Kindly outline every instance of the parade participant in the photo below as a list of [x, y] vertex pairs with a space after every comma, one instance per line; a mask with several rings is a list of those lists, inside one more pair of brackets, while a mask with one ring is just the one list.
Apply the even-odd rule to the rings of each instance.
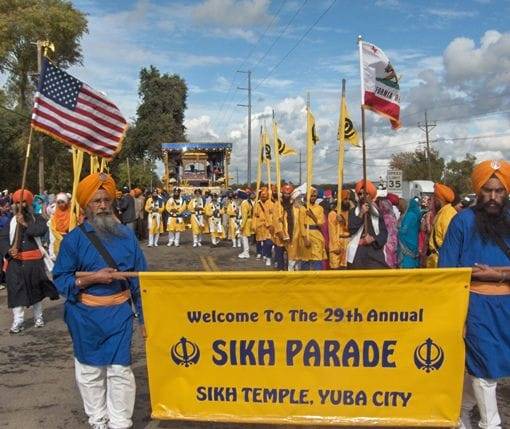
[[392, 204], [392, 209], [397, 221], [399, 221], [401, 214], [399, 207], [400, 201], [400, 197], [397, 195], [392, 193], [388, 193], [386, 196], [387, 200]]
[[[96, 173], [86, 177], [79, 183], [76, 196], [79, 204], [85, 211], [86, 221], [79, 227], [74, 229], [64, 237], [53, 273], [56, 285], [61, 295], [66, 298], [65, 307], [65, 320], [73, 342], [76, 380], [90, 425], [95, 428], [132, 428], [132, 415], [134, 407], [136, 386], [134, 376], [130, 367], [133, 326], [133, 303], [144, 332], [138, 279], [121, 275], [127, 271], [145, 271], [147, 266], [137, 239], [132, 230], [116, 220], [112, 212], [112, 203], [115, 196], [115, 183], [112, 178], [104, 173]], [[76, 278], [76, 271], [88, 271], [87, 275]]]
[[193, 238], [193, 247], [201, 247], [202, 235], [205, 226], [204, 221], [204, 201], [202, 197], [202, 193], [201, 189], [196, 189], [194, 192], [194, 196], [189, 202], [187, 208], [191, 214], [191, 226]]
[[336, 205], [333, 201], [334, 208], [333, 206], [328, 215], [329, 233], [329, 263], [330, 269], [345, 269], [347, 266], [347, 248], [349, 241], [348, 219], [349, 215], [349, 211], [351, 207], [349, 198], [350, 194], [348, 190], [342, 190], [341, 197], [341, 209], [339, 213], [336, 207]]
[[11, 206], [10, 203], [10, 199], [2, 194], [0, 197], [0, 265], [0, 290], [5, 289], [5, 272], [3, 266], [3, 262], [4, 256], [8, 254], [9, 247], [9, 227], [12, 216]]
[[228, 237], [232, 242], [232, 248], [241, 247], [241, 215], [240, 211], [239, 202], [234, 198], [234, 194], [231, 190], [227, 193], [226, 210], [226, 214], [228, 217]]
[[280, 201], [275, 201], [273, 208], [273, 229], [272, 240], [274, 244], [276, 268], [278, 270], [288, 270], [288, 265], [285, 261], [285, 254], [287, 254], [287, 261], [289, 258], [287, 250], [293, 236], [299, 232], [294, 229], [295, 221], [291, 198], [294, 189], [291, 185], [285, 184], [281, 189], [282, 196]]
[[429, 253], [426, 266], [428, 268], [436, 268], [438, 260], [438, 253], [446, 235], [448, 227], [452, 219], [458, 213], [451, 203], [455, 200], [455, 192], [447, 186], [439, 183], [434, 184], [434, 202], [436, 214], [429, 238]]
[[386, 198], [379, 199], [377, 204], [381, 214], [388, 233], [387, 240], [384, 249], [385, 261], [390, 268], [396, 268], [398, 265], [398, 258], [397, 254], [398, 246], [398, 222], [393, 209], [394, 207], [390, 200]]
[[144, 214], [145, 198], [140, 188], [135, 188], [132, 192], [135, 204], [135, 219], [136, 217], [135, 225], [136, 225], [135, 229], [137, 237], [141, 240], [145, 238], [144, 218]]
[[118, 203], [118, 208], [120, 216], [121, 223], [127, 226], [135, 233], [136, 227], [136, 219], [135, 202], [134, 198], [130, 193], [129, 188], [125, 186], [122, 191], [123, 193]]
[[260, 189], [259, 199], [254, 208], [253, 214], [254, 218], [254, 228], [257, 245], [257, 257], [258, 259], [260, 254], [264, 259], [266, 266], [271, 266], [272, 250], [273, 243], [272, 242], [272, 236], [271, 232], [272, 228], [272, 217], [273, 205], [269, 197], [269, 192], [266, 186]]
[[216, 247], [219, 244], [220, 240], [224, 238], [224, 231], [222, 223], [222, 215], [224, 211], [222, 207], [220, 197], [216, 194], [212, 194], [211, 201], [207, 203], [204, 209], [204, 214], [208, 217], [209, 221], [209, 228], [211, 236], [211, 244]]
[[69, 231], [72, 219], [75, 225], [76, 221], [74, 214], [71, 211], [67, 194], [63, 193], [59, 193], [56, 197], [54, 211], [50, 218], [49, 224], [50, 230], [50, 240], [49, 253], [51, 258], [55, 260], [58, 254], [61, 242], [63, 238]]
[[349, 212], [349, 230], [351, 237], [348, 248], [348, 266], [351, 268], [367, 269], [382, 268], [388, 268], [385, 258], [384, 249], [387, 239], [387, 231], [383, 218], [374, 202], [377, 194], [377, 190], [373, 183], [367, 180], [366, 187], [364, 185], [364, 180], [359, 180], [355, 186], [355, 190], [358, 197], [358, 205]]
[[420, 205], [417, 198], [413, 198], [409, 201], [409, 205], [407, 210], [400, 221], [400, 227], [398, 233], [398, 252], [399, 268], [420, 268], [420, 263], [418, 241], [420, 229], [421, 217]]
[[21, 194], [22, 190], [18, 190], [13, 195], [13, 211], [14, 215], [10, 221], [9, 228], [9, 244], [10, 248], [7, 257], [5, 270], [7, 289], [7, 306], [13, 310], [13, 322], [9, 333], [15, 334], [21, 332], [24, 328], [24, 308], [33, 306], [35, 327], [44, 327], [42, 300], [47, 297], [53, 300], [58, 298], [58, 293], [46, 273], [44, 262], [45, 251], [40, 240], [49, 231], [44, 218], [40, 215], [34, 214], [32, 206], [34, 196], [29, 190], [23, 190], [23, 198]]
[[510, 337], [508, 328], [510, 324], [510, 208], [508, 199], [510, 188], [510, 163], [503, 161], [484, 161], [474, 167], [471, 178], [473, 190], [477, 195], [477, 202], [475, 206], [463, 210], [454, 217], [449, 225], [443, 245], [439, 248], [439, 267], [473, 267], [469, 305], [465, 333], [467, 375], [465, 379], [461, 414], [462, 428], [471, 428], [469, 411], [477, 404], [480, 415], [479, 427], [493, 429], [502, 427], [496, 397], [497, 380], [510, 376]]
[[178, 248], [180, 244], [180, 234], [185, 231], [184, 219], [182, 215], [186, 208], [186, 203], [182, 197], [180, 189], [175, 188], [172, 197], [168, 199], [165, 208], [169, 216], [167, 228], [169, 240], [168, 241], [167, 246], [172, 246], [173, 243]]
[[325, 222], [324, 210], [317, 202], [317, 190], [311, 187], [310, 202], [310, 207], [305, 206], [301, 207], [300, 220], [300, 233], [303, 245], [301, 251], [302, 255], [301, 270], [322, 270], [322, 263], [327, 257], [325, 246], [325, 240], [320, 228]]
[[288, 266], [288, 271], [297, 271], [299, 270], [302, 257], [302, 253], [303, 243], [300, 232], [300, 219], [303, 205], [301, 196], [298, 190], [294, 190], [291, 195], [291, 199], [293, 223], [292, 229], [293, 233], [290, 237], [290, 241], [287, 246]]
[[250, 249], [249, 244], [249, 240], [253, 233], [252, 227], [253, 207], [256, 194], [249, 189], [245, 190], [246, 197], [241, 203], [240, 209], [241, 215], [241, 239], [243, 250], [238, 256], [239, 258], [244, 259], [248, 259], [250, 256], [249, 251]]
[[164, 203], [162, 198], [158, 194], [156, 190], [154, 190], [151, 196], [147, 198], [145, 205], [145, 211], [148, 215], [148, 233], [149, 237], [148, 242], [148, 247], [157, 247], [158, 245], [159, 237], [163, 230], [162, 214], [164, 210]]
[[422, 214], [419, 237], [419, 247], [420, 263], [420, 267], [426, 267], [429, 250], [429, 240], [433, 225], [436, 213], [434, 201], [435, 199], [425, 194], [421, 199], [421, 208]]

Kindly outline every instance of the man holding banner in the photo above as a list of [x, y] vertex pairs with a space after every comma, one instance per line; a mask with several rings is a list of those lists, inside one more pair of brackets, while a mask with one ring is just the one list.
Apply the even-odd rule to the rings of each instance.
[[443, 244], [439, 250], [439, 267], [473, 267], [470, 298], [465, 337], [467, 357], [466, 362], [468, 374], [465, 379], [461, 419], [463, 429], [471, 428], [470, 418], [469, 414], [474, 405], [478, 405], [481, 419], [478, 427], [490, 429], [501, 428], [501, 420], [498, 410], [496, 393], [497, 379], [510, 377], [510, 235], [508, 198], [510, 190], [510, 163], [503, 161], [492, 161], [488, 160], [476, 165], [471, 176], [473, 189], [477, 195], [477, 204], [458, 213], [451, 221]]
[[[145, 271], [147, 265], [135, 235], [128, 227], [119, 223], [112, 213], [111, 208], [116, 186], [112, 178], [104, 173], [96, 173], [88, 176], [79, 183], [77, 190], [77, 201], [85, 211], [86, 221], [64, 237], [53, 273], [55, 283], [60, 294], [66, 298], [64, 317], [72, 338], [75, 358], [75, 369], [76, 379], [91, 426], [98, 429], [131, 427], [135, 398], [135, 380], [131, 368], [131, 348], [133, 329], [133, 303], [143, 328], [138, 278], [128, 278], [125, 271]], [[79, 270], [89, 271], [85, 274], [77, 275]]]

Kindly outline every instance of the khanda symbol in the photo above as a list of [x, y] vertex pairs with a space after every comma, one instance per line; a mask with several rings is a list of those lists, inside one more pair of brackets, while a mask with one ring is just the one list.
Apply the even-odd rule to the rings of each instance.
[[312, 127], [311, 131], [313, 144], [316, 145], [319, 140], [319, 138], [316, 132], [315, 126], [315, 122], [312, 126]]
[[286, 148], [286, 146], [284, 142], [279, 138], [278, 139], [278, 152], [280, 155], [284, 153]]
[[353, 137], [356, 133], [356, 131], [352, 122], [351, 119], [347, 118], [345, 118], [344, 134], [345, 138], [349, 139]]
[[265, 158], [267, 160], [271, 160], [271, 146], [269, 144], [265, 144], [264, 146]]
[[200, 357], [200, 350], [196, 344], [188, 340], [183, 336], [177, 343], [172, 346], [170, 352], [172, 359], [176, 365], [183, 365], [187, 367], [197, 363]]
[[416, 347], [414, 354], [414, 362], [417, 368], [425, 370], [428, 373], [434, 370], [438, 370], [442, 365], [444, 361], [444, 351], [429, 337], [425, 342]]

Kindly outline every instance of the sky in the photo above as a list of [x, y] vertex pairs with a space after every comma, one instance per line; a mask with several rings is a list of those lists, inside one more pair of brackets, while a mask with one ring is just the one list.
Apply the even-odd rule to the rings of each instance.
[[[386, 53], [400, 78], [402, 128], [394, 132], [386, 120], [371, 112], [366, 112], [366, 133], [368, 177], [375, 180], [386, 175], [392, 153], [424, 147], [425, 134], [418, 126], [427, 111], [428, 119], [437, 125], [430, 132], [431, 145], [447, 160], [463, 158], [468, 151], [480, 160], [510, 157], [510, 0], [418, 1], [390, 0], [262, 0], [132, 1], [74, 0], [73, 4], [88, 15], [89, 32], [82, 40], [83, 64], [71, 67], [70, 72], [110, 97], [129, 120], [135, 121], [138, 103], [138, 76], [141, 68], [154, 65], [163, 73], [178, 74], [187, 82], [188, 96], [185, 123], [188, 141], [220, 141], [233, 143], [231, 174], [242, 182], [246, 181], [247, 159], [247, 109], [237, 104], [247, 104], [247, 85], [247, 75], [236, 71], [252, 71], [252, 181], [256, 167], [256, 155], [260, 126], [271, 127], [271, 112], [275, 111], [280, 134], [288, 145], [305, 153], [306, 100], [309, 93], [311, 109], [315, 116], [320, 140], [314, 155], [314, 183], [331, 183], [337, 180], [337, 134], [341, 80], [346, 78], [348, 107], [357, 128], [360, 121], [360, 85], [357, 35], [376, 45]], [[361, 149], [347, 148], [345, 181], [361, 178]], [[299, 180], [298, 156], [282, 159], [282, 177], [295, 183]]]

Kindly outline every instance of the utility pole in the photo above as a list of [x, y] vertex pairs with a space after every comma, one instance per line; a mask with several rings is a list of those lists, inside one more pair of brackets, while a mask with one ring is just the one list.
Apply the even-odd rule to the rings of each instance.
[[248, 107], [248, 136], [247, 159], [247, 180], [248, 186], [251, 186], [251, 112], [252, 108], [251, 95], [251, 70], [245, 71], [238, 70], [237, 72], [247, 74], [248, 80], [248, 88], [238, 87], [236, 88], [240, 90], [244, 90], [248, 91], [248, 104], [246, 105], [242, 104], [238, 104], [238, 106], [243, 107]]
[[437, 121], [429, 122], [428, 123], [427, 110], [425, 110], [425, 121], [424, 123], [420, 122], [418, 123], [418, 127], [423, 131], [425, 132], [426, 138], [426, 152], [427, 156], [428, 176], [429, 180], [432, 180], [431, 156], [430, 147], [429, 135], [429, 131], [436, 127], [437, 123], [435, 122]]
[[[43, 195], [44, 189], [44, 184], [45, 180], [44, 173], [44, 147], [42, 139], [38, 139], [39, 144], [38, 163], [38, 176], [39, 194]], [[42, 50], [44, 42], [39, 40], [36, 42], [37, 52], [38, 78], [39, 82], [41, 78], [42, 64]]]
[[239, 185], [239, 169], [240, 168], [236, 167], [236, 184]]
[[299, 153], [299, 161], [295, 162], [299, 164], [299, 185], [303, 184], [302, 183], [302, 164], [306, 161], [302, 161], [302, 152], [300, 148]]

